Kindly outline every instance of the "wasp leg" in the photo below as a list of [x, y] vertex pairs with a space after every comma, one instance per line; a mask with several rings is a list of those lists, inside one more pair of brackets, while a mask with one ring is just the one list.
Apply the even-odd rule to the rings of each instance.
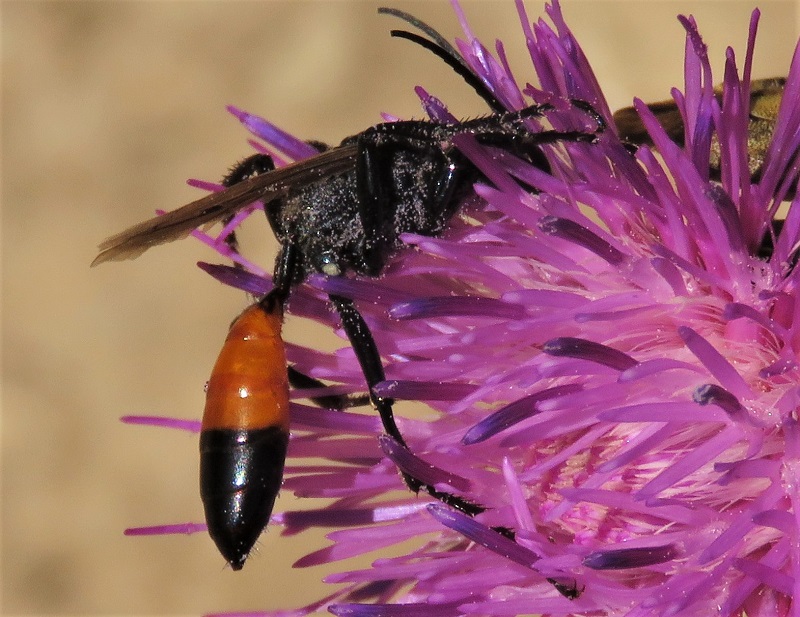
[[[290, 292], [295, 276], [298, 251], [295, 243], [288, 242], [282, 248], [277, 258], [273, 278], [274, 288], [260, 301], [267, 309], [275, 302], [284, 303]], [[370, 404], [371, 398], [368, 394], [354, 394], [352, 395], [326, 395], [308, 398], [317, 405], [324, 408], [339, 410]], [[326, 384], [299, 371], [289, 364], [286, 370], [291, 387], [300, 389], [317, 388], [325, 388]]]
[[330, 299], [340, 316], [343, 327], [353, 348], [369, 388], [371, 401], [380, 414], [385, 432], [405, 447], [407, 446], [395, 422], [393, 413], [392, 400], [374, 395], [372, 390], [374, 386], [385, 380], [385, 374], [375, 342], [365, 321], [354, 305], [352, 300], [341, 296], [330, 295]]
[[252, 177], [266, 173], [275, 169], [274, 163], [271, 157], [266, 154], [259, 153], [250, 156], [244, 159], [232, 167], [224, 177], [221, 183], [226, 187], [230, 187]]
[[[351, 408], [364, 406], [370, 404], [371, 399], [368, 393], [361, 394], [337, 395], [323, 395], [309, 398], [313, 403], [322, 408], [340, 411]], [[321, 389], [327, 387], [325, 383], [297, 370], [294, 366], [289, 365], [287, 368], [289, 382], [294, 389]]]
[[[331, 294], [330, 298], [341, 318], [343, 327], [351, 343], [368, 385], [372, 402], [379, 412], [385, 433], [393, 438], [404, 448], [408, 447], [396, 424], [393, 413], [393, 399], [374, 396], [373, 387], [385, 379], [384, 369], [373, 337], [365, 321], [350, 299]], [[452, 494], [439, 491], [402, 471], [404, 482], [414, 492], [424, 491], [431, 496], [471, 516], [481, 513], [485, 508]]]
[[396, 237], [397, 197], [388, 192], [396, 183], [393, 175], [400, 164], [396, 159], [397, 154], [419, 153], [424, 164], [441, 170], [440, 175], [427, 187], [429, 204], [425, 209], [425, 216], [428, 220], [417, 222], [426, 235], [434, 235], [442, 230], [460, 203], [461, 199], [477, 177], [475, 170], [457, 150], [447, 153], [430, 149], [430, 137], [424, 134], [430, 127], [429, 123], [417, 122], [393, 123], [374, 127], [373, 132], [360, 135], [358, 141], [358, 155], [356, 165], [359, 213], [365, 237], [364, 260], [367, 272], [377, 276], [385, 264], [388, 252], [395, 247]]
[[384, 159], [384, 146], [368, 142], [362, 135], [358, 141], [358, 154], [356, 167], [359, 213], [365, 237], [364, 260], [367, 272], [377, 275], [384, 264], [384, 256], [386, 241], [382, 241], [383, 230], [393, 218], [391, 208], [387, 209], [386, 204], [392, 204], [387, 187], [391, 186], [390, 181], [391, 165], [381, 164]]
[[[286, 300], [290, 292], [295, 278], [298, 250], [295, 243], [288, 242], [282, 248], [277, 258], [273, 279], [274, 288], [260, 300], [261, 305], [269, 311], [277, 301], [282, 305]], [[370, 398], [368, 394], [353, 394], [351, 395], [325, 395], [308, 399], [321, 407], [339, 410], [366, 405], [370, 403]], [[326, 384], [299, 371], [289, 364], [287, 370], [288, 379], [292, 387], [301, 389], [316, 388], [325, 388]]]
[[282, 247], [277, 257], [273, 277], [273, 287], [259, 302], [265, 310], [271, 311], [274, 307], [275, 303], [279, 303], [282, 307], [289, 295], [294, 282], [299, 251], [295, 243], [291, 242], [286, 242]]
[[[255, 154], [241, 161], [232, 167], [222, 180], [222, 185], [226, 187], [230, 187], [252, 177], [266, 173], [275, 169], [274, 163], [271, 157], [265, 154]], [[224, 241], [231, 251], [240, 254], [238, 240], [235, 231], [231, 231], [225, 238]], [[223, 226], [228, 224], [233, 219], [233, 215], [222, 219]], [[241, 268], [240, 264], [234, 262], [234, 267]]]
[[[363, 373], [366, 379], [373, 404], [378, 410], [386, 433], [407, 449], [409, 449], [394, 420], [392, 399], [378, 397], [373, 394], [373, 387], [385, 379], [385, 372], [374, 340], [367, 324], [350, 299], [339, 296], [329, 295], [339, 314], [345, 331], [355, 352]], [[417, 492], [424, 491], [432, 497], [453, 508], [473, 517], [485, 511], [484, 507], [447, 492], [439, 491], [404, 472], [401, 472], [404, 481], [411, 491]], [[568, 585], [556, 579], [547, 579], [563, 596], [571, 600], [580, 596], [583, 590], [578, 588], [576, 581], [574, 585]], [[515, 535], [512, 530], [501, 527], [493, 527], [494, 531], [514, 541]]]

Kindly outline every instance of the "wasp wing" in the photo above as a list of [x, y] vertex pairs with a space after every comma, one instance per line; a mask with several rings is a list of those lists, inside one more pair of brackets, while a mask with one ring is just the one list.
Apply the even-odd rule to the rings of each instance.
[[[768, 122], [773, 130], [784, 89], [786, 80], [782, 76], [762, 79], [753, 80], [750, 85], [750, 132], [754, 131], [752, 121], [763, 120]], [[621, 138], [636, 145], [647, 144], [652, 146], [653, 143], [634, 107], [626, 107], [615, 112], [613, 118]], [[676, 104], [672, 99], [647, 105], [673, 141], [680, 145], [684, 145], [684, 128], [683, 119]], [[721, 102], [724, 84], [719, 84], [713, 89], [717, 98]], [[771, 131], [763, 149], [765, 151], [771, 137]], [[752, 138], [748, 147], [753, 148]]]
[[[614, 112], [613, 119], [621, 139], [638, 146], [644, 144], [653, 146], [653, 142], [638, 113], [634, 107], [627, 107]], [[684, 129], [683, 120], [677, 105], [672, 101], [664, 101], [656, 103], [648, 104], [648, 107], [673, 141], [682, 145], [684, 141]]]
[[257, 201], [266, 202], [284, 195], [294, 187], [301, 186], [326, 177], [349, 171], [354, 167], [357, 153], [357, 145], [351, 144], [338, 147], [315, 156], [249, 179], [216, 193], [211, 194], [177, 209], [142, 222], [104, 240], [98, 247], [100, 252], [90, 265], [94, 266], [107, 261], [117, 261], [136, 258], [151, 247], [180, 239], [200, 226], [218, 221]]

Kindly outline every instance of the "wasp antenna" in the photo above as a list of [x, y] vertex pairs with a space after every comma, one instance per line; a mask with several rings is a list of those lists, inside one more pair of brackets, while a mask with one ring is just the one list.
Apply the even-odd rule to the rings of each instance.
[[391, 15], [397, 17], [426, 34], [446, 53], [460, 63], [465, 64], [464, 60], [453, 46], [449, 42], [446, 38], [442, 36], [439, 32], [429, 25], [411, 14], [398, 9], [387, 7], [380, 7], [377, 13]]
[[444, 50], [435, 43], [416, 34], [401, 30], [391, 30], [391, 36], [398, 38], [402, 38], [413, 42], [430, 51], [442, 60], [460, 76], [467, 84], [473, 88], [476, 92], [489, 106], [495, 113], [502, 113], [507, 111], [491, 91], [485, 85], [472, 71], [467, 65], [446, 54]]
[[502, 113], [507, 111], [494, 94], [472, 70], [460, 54], [440, 33], [424, 22], [406, 12], [396, 9], [383, 7], [378, 9], [379, 14], [388, 14], [399, 18], [423, 32], [429, 39], [414, 33], [403, 30], [390, 30], [391, 36], [405, 39], [417, 44], [433, 53], [464, 79], [489, 106], [495, 113]]

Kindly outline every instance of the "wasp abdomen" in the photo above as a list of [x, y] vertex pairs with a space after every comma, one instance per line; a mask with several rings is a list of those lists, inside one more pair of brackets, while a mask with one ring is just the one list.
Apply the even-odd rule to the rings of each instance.
[[288, 384], [284, 346], [281, 337], [281, 307], [276, 303], [275, 310], [268, 311], [258, 304], [249, 307], [234, 321], [209, 379], [200, 440], [200, 487], [209, 533], [220, 551], [234, 570], [241, 569], [250, 551], [269, 520], [276, 497], [280, 489], [288, 441], [289, 421]]

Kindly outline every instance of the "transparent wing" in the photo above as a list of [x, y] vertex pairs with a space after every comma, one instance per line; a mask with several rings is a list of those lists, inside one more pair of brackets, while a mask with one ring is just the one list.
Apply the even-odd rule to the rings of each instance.
[[345, 145], [322, 153], [316, 156], [246, 180], [222, 191], [211, 194], [177, 209], [142, 222], [104, 240], [98, 247], [100, 252], [91, 265], [95, 266], [106, 261], [117, 261], [136, 258], [151, 247], [181, 239], [198, 227], [218, 221], [257, 201], [265, 202], [282, 196], [294, 187], [301, 186], [317, 180], [351, 170], [355, 165], [357, 150], [356, 145]]

